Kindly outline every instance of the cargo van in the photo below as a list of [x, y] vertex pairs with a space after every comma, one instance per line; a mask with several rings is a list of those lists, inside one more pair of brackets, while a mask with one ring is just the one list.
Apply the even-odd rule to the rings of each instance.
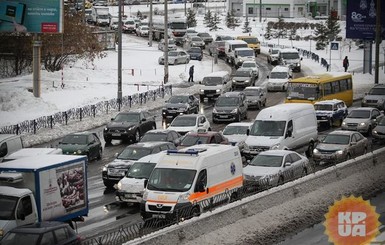
[[9, 155], [3, 159], [3, 162], [10, 161], [22, 158], [29, 157], [33, 157], [43, 155], [52, 155], [63, 154], [63, 153], [62, 149], [58, 148], [22, 148], [24, 149], [19, 149], [19, 150]]
[[248, 44], [245, 41], [241, 40], [226, 40], [225, 43], [225, 50], [226, 62], [232, 65], [235, 65], [235, 55], [234, 53], [235, 49], [240, 48], [248, 48]]
[[268, 91], [287, 91], [289, 81], [290, 81], [292, 77], [292, 73], [291, 69], [285, 66], [277, 66], [272, 69], [271, 73], [267, 76], [267, 86], [266, 86]]
[[247, 159], [251, 159], [262, 151], [273, 149], [281, 149], [294, 150], [300, 153], [305, 152], [308, 157], [312, 155], [314, 146], [318, 135], [316, 113], [313, 104], [297, 103], [293, 103], [291, 104], [281, 104], [266, 108], [260, 111], [256, 118], [245, 142], [247, 146], [242, 153]]
[[8, 134], [0, 134], [0, 162], [2, 162], [3, 158], [7, 157], [10, 154], [19, 150], [23, 148], [23, 143], [20, 135]]
[[210, 144], [202, 144], [185, 148], [181, 150], [170, 150], [163, 153], [152, 173], [147, 183], [140, 206], [141, 217], [145, 220], [152, 218], [164, 219], [167, 218], [174, 218], [177, 211], [189, 217], [198, 215], [203, 212], [204, 206], [201, 202], [207, 200], [213, 205], [223, 204], [225, 201], [229, 202], [237, 198], [239, 189], [243, 184], [242, 160], [238, 147], [230, 145]]
[[301, 65], [302, 57], [299, 56], [299, 52], [295, 49], [280, 49], [278, 53], [278, 62], [280, 65], [287, 66], [293, 71], [301, 72]]

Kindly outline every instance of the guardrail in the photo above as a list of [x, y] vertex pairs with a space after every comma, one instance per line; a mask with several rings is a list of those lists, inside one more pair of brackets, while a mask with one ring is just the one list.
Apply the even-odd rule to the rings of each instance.
[[52, 128], [58, 124], [67, 125], [69, 121], [81, 121], [85, 118], [90, 117], [95, 117], [100, 115], [107, 114], [112, 111], [119, 111], [124, 107], [131, 107], [138, 104], [140, 105], [145, 104], [149, 101], [153, 100], [154, 101], [158, 98], [163, 98], [167, 95], [172, 95], [172, 85], [168, 85], [164, 86], [160, 86], [156, 89], [147, 91], [142, 93], [138, 93], [122, 97], [120, 103], [117, 98], [99, 102], [95, 104], [85, 106], [78, 108], [73, 108], [62, 112], [58, 112], [52, 115], [44, 116], [31, 120], [27, 120], [15, 125], [5, 126], [0, 128], [0, 134], [18, 134], [31, 133], [35, 134], [42, 128]]

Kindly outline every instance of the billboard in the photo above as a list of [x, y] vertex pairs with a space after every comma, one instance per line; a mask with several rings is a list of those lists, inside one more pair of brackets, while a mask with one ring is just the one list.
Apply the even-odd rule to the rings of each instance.
[[63, 0], [5, 0], [7, 1], [0, 0], [0, 32], [13, 32], [46, 33], [63, 33]]
[[[376, 18], [377, 0], [347, 0], [346, 30], [346, 38], [359, 39], [371, 40], [375, 40]], [[381, 21], [382, 28], [381, 33], [382, 39], [385, 39], [385, 5], [382, 1], [381, 8], [381, 14], [382, 12]]]

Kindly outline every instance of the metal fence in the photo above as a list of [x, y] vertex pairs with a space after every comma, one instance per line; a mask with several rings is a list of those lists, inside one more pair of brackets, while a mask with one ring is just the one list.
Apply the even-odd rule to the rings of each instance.
[[73, 108], [66, 111], [56, 113], [52, 115], [39, 117], [39, 118], [31, 120], [27, 120], [15, 125], [7, 126], [0, 128], [0, 134], [16, 134], [31, 133], [36, 134], [41, 128], [52, 128], [57, 124], [67, 125], [69, 121], [81, 121], [85, 118], [94, 117], [106, 114], [112, 111], [119, 111], [124, 107], [128, 107], [130, 108], [135, 105], [143, 105], [150, 101], [154, 101], [158, 98], [163, 98], [167, 95], [172, 95], [172, 85], [165, 86], [160, 86], [156, 89], [123, 97], [120, 103], [117, 98], [99, 102], [92, 105], [87, 105], [80, 108]]
[[[133, 224], [123, 225], [115, 229], [106, 231], [99, 235], [92, 237], [87, 237], [82, 241], [82, 245], [118, 245], [143, 236], [172, 225], [177, 224], [195, 216], [199, 216], [201, 212], [211, 211], [218, 207], [255, 194], [275, 186], [278, 184], [280, 185], [302, 176], [294, 176], [294, 172], [301, 172], [305, 175], [313, 171], [311, 166], [307, 166], [307, 172], [303, 171], [304, 166], [292, 167], [288, 171], [284, 171], [278, 176], [267, 176], [267, 178], [250, 180], [244, 182], [244, 186], [215, 196], [211, 198], [196, 203], [186, 207], [180, 208], [171, 213], [166, 214], [164, 218], [150, 218]], [[272, 179], [282, 179], [282, 182], [272, 183]]]

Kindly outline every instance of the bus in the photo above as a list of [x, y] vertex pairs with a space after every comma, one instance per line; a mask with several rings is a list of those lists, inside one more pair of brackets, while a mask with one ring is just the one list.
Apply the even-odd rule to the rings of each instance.
[[284, 103], [311, 103], [313, 104], [318, 101], [326, 100], [337, 99], [341, 100], [345, 102], [347, 106], [351, 106], [353, 102], [353, 87], [352, 76], [350, 73], [340, 72], [335, 72], [329, 73], [309, 76], [293, 79], [289, 81], [287, 91], [287, 96]]

